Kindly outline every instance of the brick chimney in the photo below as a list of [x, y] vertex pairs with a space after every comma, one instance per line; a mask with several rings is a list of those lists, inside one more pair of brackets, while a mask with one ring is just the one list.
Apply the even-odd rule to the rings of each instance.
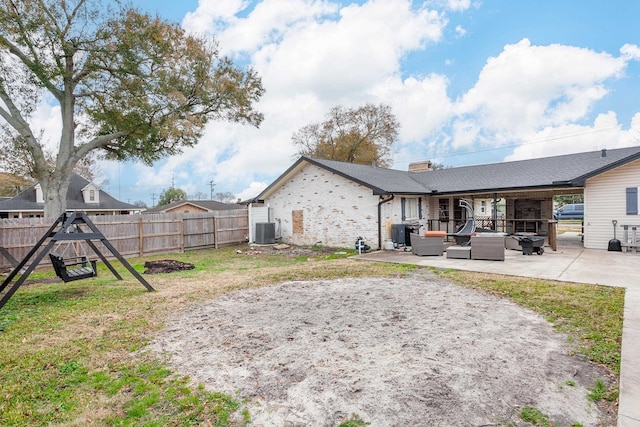
[[408, 172], [416, 173], [423, 172], [431, 171], [433, 170], [432, 166], [432, 162], [428, 160], [424, 161], [417, 162], [411, 163], [410, 163], [408, 167]]

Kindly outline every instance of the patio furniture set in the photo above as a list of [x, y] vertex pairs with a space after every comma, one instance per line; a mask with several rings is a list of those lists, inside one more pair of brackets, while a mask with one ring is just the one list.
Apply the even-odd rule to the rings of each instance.
[[[517, 249], [520, 245], [523, 255], [530, 255], [534, 252], [541, 256], [543, 252], [544, 237], [528, 235], [509, 236], [505, 233], [493, 232], [476, 232], [475, 218], [471, 203], [461, 198], [458, 205], [467, 211], [467, 219], [464, 225], [454, 233], [447, 233], [443, 231], [427, 231], [421, 236], [416, 233], [411, 233], [410, 238], [411, 249], [413, 254], [421, 256], [442, 256], [446, 250], [447, 258], [461, 259], [490, 260], [505, 261], [505, 249]], [[445, 246], [446, 237], [451, 237], [456, 241], [455, 245]]]
[[[446, 257], [456, 259], [490, 260], [505, 261], [505, 249], [521, 249], [524, 255], [529, 255], [535, 252], [541, 255], [543, 250], [544, 237], [536, 236], [508, 236], [504, 233], [482, 232], [470, 235], [469, 241], [462, 245], [448, 245], [445, 241], [447, 234], [442, 231], [426, 231], [423, 236], [413, 233], [411, 235], [411, 250], [413, 254], [420, 256], [442, 256], [446, 251]], [[514, 242], [518, 242], [520, 248], [512, 247]]]

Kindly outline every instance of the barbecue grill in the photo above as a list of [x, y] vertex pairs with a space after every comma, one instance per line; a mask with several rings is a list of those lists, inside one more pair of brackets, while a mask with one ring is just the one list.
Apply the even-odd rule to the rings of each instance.
[[519, 244], [522, 248], [523, 255], [530, 255], [535, 251], [538, 255], [542, 255], [544, 251], [543, 245], [544, 243], [544, 237], [534, 236], [527, 236], [523, 237], [518, 237]]

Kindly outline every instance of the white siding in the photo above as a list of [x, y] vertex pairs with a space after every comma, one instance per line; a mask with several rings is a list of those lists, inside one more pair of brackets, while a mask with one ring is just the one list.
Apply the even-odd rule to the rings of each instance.
[[[272, 208], [274, 220], [280, 220], [282, 237], [285, 242], [297, 245], [312, 245], [320, 241], [324, 246], [341, 247], [353, 247], [358, 236], [363, 237], [372, 248], [376, 249], [378, 245], [377, 209], [379, 198], [372, 194], [372, 190], [319, 167], [310, 164], [303, 167], [299, 172], [286, 181], [265, 200], [265, 204]], [[293, 211], [302, 211], [302, 233], [293, 233]]]
[[[249, 235], [249, 242], [255, 242], [255, 232], [257, 223], [261, 223], [272, 222], [272, 218], [271, 209], [266, 206], [249, 206], [249, 220], [250, 224]], [[279, 237], [278, 230], [276, 225], [276, 237]]]
[[587, 180], [584, 192], [585, 210], [584, 229], [585, 227], [584, 247], [592, 249], [607, 249], [609, 240], [613, 238], [613, 227], [612, 220], [618, 220], [618, 226], [616, 231], [618, 239], [622, 240], [622, 225], [627, 224], [640, 225], [640, 215], [626, 215], [626, 187], [640, 187], [640, 160], [630, 163]]

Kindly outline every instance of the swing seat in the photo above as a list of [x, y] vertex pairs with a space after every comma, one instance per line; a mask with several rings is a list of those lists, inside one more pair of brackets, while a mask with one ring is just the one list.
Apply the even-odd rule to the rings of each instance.
[[[66, 283], [71, 281], [83, 279], [97, 276], [96, 264], [96, 260], [87, 260], [85, 256], [75, 258], [65, 259], [59, 255], [50, 253], [49, 256], [56, 274], [60, 278]], [[75, 261], [76, 262], [70, 262], [68, 261]], [[68, 268], [70, 267], [76, 267], [74, 268]]]

